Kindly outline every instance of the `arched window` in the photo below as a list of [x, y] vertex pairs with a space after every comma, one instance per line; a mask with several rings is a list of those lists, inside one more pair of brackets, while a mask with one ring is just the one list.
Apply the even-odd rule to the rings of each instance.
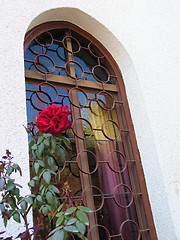
[[68, 136], [73, 146], [73, 150], [71, 152], [59, 166], [61, 170], [61, 184], [68, 184], [71, 196], [77, 204], [81, 202], [96, 212], [89, 214], [90, 223], [90, 227], [88, 231], [88, 239], [98, 240], [101, 239], [106, 240], [111, 239], [116, 240], [120, 239], [127, 240], [157, 240], [155, 232], [140, 161], [127, 101], [124, 86], [120, 72], [114, 60], [104, 47], [95, 39], [90, 35], [72, 24], [63, 22], [50, 22], [39, 26], [30, 31], [27, 35], [25, 41], [25, 66], [27, 101], [27, 108], [28, 122], [35, 121], [38, 112], [50, 105], [55, 104], [60, 106], [64, 105], [68, 105], [71, 110], [72, 129], [69, 131]]

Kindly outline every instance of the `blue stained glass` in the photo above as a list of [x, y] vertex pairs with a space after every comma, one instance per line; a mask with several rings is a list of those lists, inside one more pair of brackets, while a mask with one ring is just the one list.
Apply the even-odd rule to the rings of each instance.
[[[55, 65], [60, 66], [64, 66], [65, 65], [65, 61], [61, 59], [58, 55], [56, 51], [49, 50], [49, 47], [48, 50], [46, 54], [48, 56], [52, 58], [55, 64]], [[57, 49], [57, 44], [56, 47]]]
[[[55, 104], [59, 106], [63, 106], [67, 105], [69, 108], [70, 110], [70, 103], [68, 97], [68, 90], [66, 89], [56, 87], [57, 93], [58, 91], [58, 96], [56, 95], [56, 91], [50, 86], [43, 85], [39, 85], [42, 87], [38, 88], [40, 87], [36, 84], [32, 84], [28, 83], [26, 85], [27, 92], [26, 90], [27, 108], [27, 112], [28, 122], [33, 121], [35, 121], [37, 116], [38, 112], [44, 109], [49, 105], [48, 103], [51, 102], [50, 104]], [[27, 91], [29, 90], [34, 90], [32, 91]], [[37, 90], [37, 94], [36, 92]]]

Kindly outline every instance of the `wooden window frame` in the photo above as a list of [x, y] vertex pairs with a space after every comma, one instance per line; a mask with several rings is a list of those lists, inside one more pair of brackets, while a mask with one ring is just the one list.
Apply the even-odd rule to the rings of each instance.
[[[138, 149], [130, 112], [127, 99], [124, 83], [119, 69], [116, 62], [108, 51], [103, 47], [101, 43], [88, 33], [76, 26], [71, 23], [65, 22], [49, 22], [40, 25], [29, 31], [26, 35], [24, 48], [26, 53], [27, 49], [32, 40], [40, 34], [46, 31], [51, 30], [57, 29], [61, 28], [70, 29], [78, 33], [84, 37], [88, 39], [103, 53], [113, 69], [118, 80], [118, 86], [113, 85], [104, 83], [105, 88], [113, 93], [117, 92], [120, 94], [123, 107], [123, 118], [125, 118], [125, 126], [124, 130], [125, 134], [128, 134], [128, 140], [124, 140], [125, 142], [125, 152], [131, 159], [135, 163], [133, 163], [135, 175], [131, 172], [132, 173], [130, 177], [133, 191], [140, 194], [142, 196], [139, 198], [135, 198], [137, 209], [138, 218], [140, 227], [144, 225], [144, 221], [146, 221], [148, 227], [149, 235], [151, 240], [156, 240], [157, 238], [156, 232], [149, 200], [142, 166], [140, 156]], [[51, 74], [47, 74], [47, 80], [50, 82], [62, 84], [69, 86], [75, 83], [70, 77], [65, 77]], [[97, 82], [92, 82], [84, 80], [78, 79], [78, 86], [88, 89], [89, 88], [102, 89], [101, 84]], [[25, 70], [25, 75], [29, 82], [35, 79], [40, 81], [44, 80], [42, 76], [37, 72], [29, 70]], [[89, 186], [89, 181], [88, 177], [84, 175], [85, 180], [83, 180], [84, 188]], [[80, 117], [78, 112], [74, 107], [73, 111], [76, 117]], [[77, 140], [77, 147], [78, 145], [82, 151], [83, 149], [81, 143]], [[93, 225], [94, 221], [93, 218], [89, 220]], [[91, 208], [91, 199], [88, 204]], [[71, 60], [71, 56], [69, 54], [69, 60]], [[79, 131], [83, 131], [82, 129], [78, 129]]]

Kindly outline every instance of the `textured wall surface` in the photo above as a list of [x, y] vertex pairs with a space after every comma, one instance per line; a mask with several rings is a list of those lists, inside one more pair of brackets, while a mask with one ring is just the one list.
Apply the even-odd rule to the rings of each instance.
[[[26, 112], [23, 55], [23, 43], [25, 34], [28, 30], [41, 23], [49, 21], [62, 20], [71, 22], [86, 30], [101, 42], [114, 57], [121, 70], [125, 84], [143, 166], [152, 210], [159, 240], [180, 240], [180, 160], [180, 110], [180, 100], [179, 96], [180, 88], [180, 83], [179, 79], [180, 73], [180, 2], [173, 0], [147, 0], [90, 0], [60, 0], [0, 0], [1, 5], [0, 24], [1, 30], [0, 59], [1, 63], [0, 94], [0, 126], [1, 140], [0, 149], [2, 155], [8, 147], [15, 159], [22, 167], [24, 173], [21, 183], [27, 182], [29, 177], [28, 168], [28, 148], [27, 137], [22, 125], [26, 123]], [[17, 235], [14, 230], [15, 224], [9, 224], [8, 232]], [[24, 226], [17, 226], [17, 232]], [[0, 232], [3, 227], [0, 223]], [[27, 194], [27, 188], [23, 191]]]

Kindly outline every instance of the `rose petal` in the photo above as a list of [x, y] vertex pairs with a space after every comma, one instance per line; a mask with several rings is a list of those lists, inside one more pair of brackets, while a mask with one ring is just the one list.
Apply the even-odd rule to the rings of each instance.
[[65, 130], [69, 129], [71, 126], [71, 122], [68, 118], [68, 116], [71, 112], [70, 110], [69, 112], [68, 106], [64, 106], [50, 105], [45, 109], [41, 111], [38, 115], [36, 122], [36, 126], [38, 127], [41, 132], [47, 133], [51, 133], [52, 135], [56, 135], [61, 133]]

